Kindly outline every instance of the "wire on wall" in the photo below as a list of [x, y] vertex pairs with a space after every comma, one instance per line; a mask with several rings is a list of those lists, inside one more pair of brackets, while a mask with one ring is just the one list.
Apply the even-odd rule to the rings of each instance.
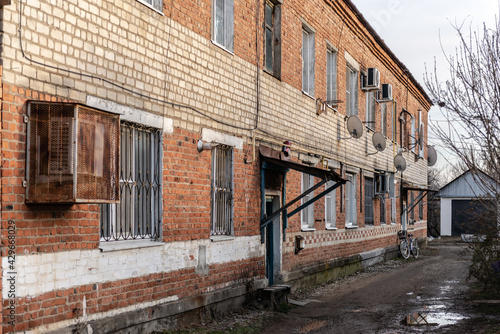
[[207, 114], [191, 106], [172, 102], [164, 99], [155, 98], [138, 91], [126, 87], [120, 84], [118, 84], [108, 79], [98, 76], [81, 72], [75, 71], [44, 63], [33, 59], [26, 54], [24, 50], [22, 36], [23, 1], [24, 0], [20, 0], [19, 17], [19, 30], [18, 28], [20, 48], [23, 57], [31, 63], [48, 68], [91, 79], [99, 80], [103, 83], [105, 83], [129, 93], [152, 101], [165, 104], [174, 107], [190, 110], [196, 113], [220, 124], [237, 129], [251, 131], [256, 129], [254, 128], [249, 128], [235, 125], [225, 122]]

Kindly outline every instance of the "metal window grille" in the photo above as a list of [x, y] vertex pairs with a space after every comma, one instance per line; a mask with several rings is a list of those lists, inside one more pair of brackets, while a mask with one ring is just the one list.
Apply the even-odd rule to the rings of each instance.
[[212, 202], [211, 204], [212, 210], [211, 235], [233, 235], [233, 200], [234, 196], [233, 181], [233, 149], [231, 146], [223, 145], [219, 145], [214, 148], [212, 156], [212, 187], [211, 191], [212, 195]]
[[107, 204], [101, 206], [101, 229], [100, 238], [107, 241], [111, 240], [142, 239], [148, 238], [157, 240], [160, 236], [162, 216], [161, 183], [161, 163], [162, 159], [161, 130], [130, 123], [121, 123], [120, 180], [120, 204]]

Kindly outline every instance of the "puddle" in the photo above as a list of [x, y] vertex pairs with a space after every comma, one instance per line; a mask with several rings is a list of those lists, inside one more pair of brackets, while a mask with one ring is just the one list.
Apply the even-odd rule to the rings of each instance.
[[[458, 322], [467, 318], [462, 315], [454, 313], [438, 312], [422, 312], [418, 313], [414, 313], [410, 314], [405, 317], [404, 322], [406, 325], [417, 326], [444, 326], [456, 324]], [[445, 305], [435, 305], [426, 308], [433, 309], [438, 309], [445, 308]]]
[[464, 316], [459, 314], [453, 313], [437, 312], [439, 313], [429, 313], [427, 316], [427, 322], [437, 324], [437, 326], [441, 326], [452, 325], [457, 323], [462, 320], [468, 318]]
[[424, 306], [424, 308], [433, 310], [436, 309], [442, 309], [447, 307], [443, 304], [438, 304], [440, 305], [434, 305]]

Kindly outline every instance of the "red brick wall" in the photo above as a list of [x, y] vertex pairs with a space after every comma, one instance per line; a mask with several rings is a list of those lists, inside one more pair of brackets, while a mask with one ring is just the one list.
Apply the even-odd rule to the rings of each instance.
[[[69, 319], [79, 319], [83, 314], [83, 301], [85, 297], [86, 309], [86, 314], [91, 314], [129, 306], [150, 301], [158, 300], [176, 295], [179, 299], [204, 293], [210, 290], [223, 288], [230, 282], [247, 282], [248, 277], [258, 277], [263, 275], [263, 261], [258, 258], [244, 261], [238, 261], [228, 264], [214, 265], [210, 266], [210, 274], [202, 279], [191, 269], [186, 269], [165, 273], [159, 273], [117, 281], [85, 285], [63, 290], [57, 290], [35, 296], [16, 299], [16, 328], [7, 324], [8, 320], [4, 319], [6, 332], [26, 330], [45, 325]], [[8, 301], [3, 301], [4, 310], [8, 305]]]
[[[96, 249], [99, 245], [99, 224], [100, 210], [98, 204], [60, 205], [28, 205], [24, 204], [25, 190], [22, 184], [24, 179], [26, 138], [23, 118], [27, 99], [59, 101], [54, 97], [4, 84], [2, 111], [2, 151], [3, 155], [2, 200], [3, 205], [12, 205], [13, 209], [2, 211], [2, 256], [6, 256], [8, 219], [15, 220], [17, 229], [16, 250], [18, 254], [50, 253], [78, 249]], [[33, 297], [16, 299], [16, 330], [22, 330], [80, 316], [83, 298], [85, 296], [89, 314], [176, 295], [180, 298], [191, 296], [226, 286], [231, 282], [245, 282], [253, 278], [262, 278], [264, 274], [264, 258], [254, 258], [248, 260], [231, 262], [218, 265], [210, 265], [210, 274], [202, 279], [192, 268], [166, 273], [159, 273], [121, 281], [82, 286], [64, 290], [58, 290]], [[163, 157], [163, 241], [167, 242], [206, 239], [210, 238], [211, 151], [199, 153], [196, 148], [200, 134], [176, 128], [173, 134], [164, 134]], [[251, 155], [252, 147], [246, 147], [242, 150], [234, 149], [234, 181], [235, 185], [234, 212], [234, 236], [259, 235], [260, 205], [260, 164], [244, 164], [245, 155]], [[8, 323], [6, 308], [10, 302], [4, 299], [4, 323], [6, 332], [14, 330]]]

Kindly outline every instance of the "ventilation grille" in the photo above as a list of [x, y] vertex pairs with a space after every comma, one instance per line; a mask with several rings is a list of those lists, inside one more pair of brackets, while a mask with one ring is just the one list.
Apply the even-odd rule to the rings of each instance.
[[77, 104], [69, 103], [54, 103], [29, 101], [28, 106], [27, 167], [27, 179], [28, 183], [26, 203], [116, 203], [119, 199], [118, 191], [119, 187], [118, 177], [119, 167], [119, 116], [103, 112]]

